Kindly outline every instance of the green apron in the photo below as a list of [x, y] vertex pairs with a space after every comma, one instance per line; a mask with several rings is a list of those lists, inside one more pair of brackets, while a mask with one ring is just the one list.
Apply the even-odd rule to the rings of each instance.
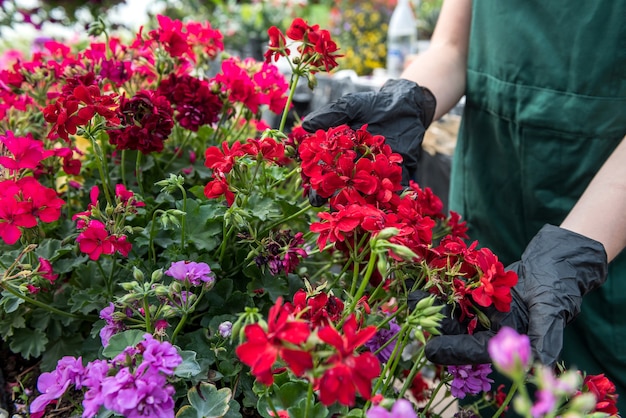
[[[449, 208], [458, 212], [467, 220], [470, 238], [493, 250], [506, 265], [518, 259], [529, 241], [545, 223], [559, 225], [604, 161], [626, 134], [626, 1], [510, 0], [474, 0], [468, 64], [465, 111], [453, 160]], [[626, 412], [626, 250], [610, 265], [610, 276], [604, 286], [585, 297], [581, 314], [566, 330], [563, 357], [568, 366], [593, 374], [604, 373], [618, 386], [620, 411]]]

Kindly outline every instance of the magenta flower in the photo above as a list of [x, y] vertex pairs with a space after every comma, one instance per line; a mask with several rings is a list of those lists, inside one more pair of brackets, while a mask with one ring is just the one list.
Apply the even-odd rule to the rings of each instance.
[[536, 392], [536, 396], [537, 400], [535, 404], [531, 408], [531, 415], [535, 418], [539, 418], [544, 416], [554, 410], [556, 403], [556, 399], [554, 395], [550, 390], [543, 389]]
[[108, 409], [127, 418], [144, 417], [153, 417], [174, 418], [174, 406], [173, 395], [175, 391], [173, 387], [167, 383], [165, 376], [149, 368], [142, 373], [133, 374], [129, 368], [123, 368], [114, 376], [106, 377], [102, 384], [103, 406]]
[[182, 361], [182, 359], [175, 347], [167, 341], [161, 342], [153, 338], [152, 334], [144, 334], [144, 341], [139, 344], [143, 347], [143, 362], [142, 367], [148, 366], [166, 375], [173, 375], [175, 369]]
[[448, 372], [453, 375], [454, 378], [451, 384], [451, 394], [458, 399], [462, 399], [467, 395], [476, 395], [482, 392], [486, 392], [490, 390], [493, 380], [487, 377], [492, 371], [490, 364], [482, 364], [478, 365], [448, 366]]
[[85, 371], [85, 376], [83, 380], [83, 383], [85, 387], [89, 388], [84, 395], [82, 403], [84, 409], [83, 413], [83, 417], [90, 418], [96, 415], [103, 404], [104, 400], [101, 390], [102, 390], [102, 384], [112, 366], [105, 360], [96, 360], [87, 364]]
[[380, 406], [375, 406], [368, 410], [366, 414], [366, 418], [418, 418], [411, 404], [408, 400], [404, 399], [398, 399], [394, 404], [390, 412], [384, 408]]
[[209, 266], [205, 263], [198, 263], [190, 261], [179, 261], [171, 264], [170, 268], [164, 272], [179, 281], [187, 282], [194, 286], [198, 286], [202, 283], [212, 283], [215, 279]]
[[504, 327], [488, 342], [488, 351], [495, 366], [504, 374], [510, 377], [518, 375], [526, 370], [532, 361], [530, 341], [528, 336], [521, 334], [509, 327]]
[[74, 385], [76, 389], [81, 389], [83, 384], [82, 380], [85, 374], [85, 369], [82, 364], [82, 357], [76, 358], [70, 356], [66, 356], [59, 360], [56, 369], [50, 372], [43, 373], [38, 377], [37, 388], [41, 394], [31, 403], [30, 408], [31, 414], [41, 414], [52, 401], [60, 398], [66, 391], [70, 385]]

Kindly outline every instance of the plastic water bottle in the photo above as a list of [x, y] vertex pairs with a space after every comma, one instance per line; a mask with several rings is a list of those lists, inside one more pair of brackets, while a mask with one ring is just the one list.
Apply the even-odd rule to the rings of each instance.
[[398, 78], [403, 71], [406, 60], [408, 56], [417, 52], [417, 22], [411, 5], [409, 0], [399, 0], [392, 14], [388, 28], [387, 39], [387, 73], [390, 78]]

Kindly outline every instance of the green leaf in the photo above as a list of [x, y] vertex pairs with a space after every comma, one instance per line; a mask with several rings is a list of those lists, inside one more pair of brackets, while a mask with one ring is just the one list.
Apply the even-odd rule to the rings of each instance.
[[15, 328], [25, 328], [26, 324], [25, 320], [22, 314], [18, 312], [16, 312], [9, 314], [0, 316], [3, 318], [0, 321], [0, 338], [5, 341], [8, 341], [10, 336], [11, 338], [13, 334]]
[[223, 418], [242, 418], [242, 414], [240, 412], [240, 403], [235, 400], [231, 400], [229, 403], [229, 408], [225, 415], [224, 414]]
[[27, 360], [33, 357], [35, 358], [40, 356], [44, 350], [47, 343], [48, 343], [48, 339], [45, 333], [41, 330], [23, 329], [15, 330], [13, 337], [10, 340], [10, 349], [14, 352], [20, 354]]
[[91, 288], [86, 290], [74, 292], [70, 299], [71, 306], [70, 308], [70, 312], [75, 312], [79, 311], [84, 314], [88, 314], [94, 311], [99, 311], [104, 307], [102, 299], [102, 290], [95, 288]]
[[[44, 239], [34, 252], [39, 257], [45, 258], [52, 262], [64, 255], [68, 253], [73, 251], [74, 246], [70, 245], [61, 246], [61, 241], [54, 239]], [[55, 272], [57, 270], [55, 267]]]
[[[312, 418], [325, 418], [329, 416], [329, 411], [327, 407], [320, 403], [317, 403], [312, 406], [307, 413], [306, 409], [307, 405], [306, 399], [302, 399], [297, 406], [288, 408], [289, 416], [300, 417], [306, 416]], [[359, 416], [363, 416], [362, 412]]]
[[281, 210], [277, 206], [274, 198], [266, 197], [262, 198], [257, 195], [253, 195], [250, 199], [248, 207], [253, 210], [246, 211], [251, 218], [255, 218], [264, 221], [271, 220], [279, 218], [281, 214]]
[[182, 363], [177, 366], [174, 372], [175, 375], [182, 378], [190, 378], [200, 373], [201, 369], [200, 364], [196, 360], [196, 352], [192, 351], [178, 351], [182, 358]]
[[[225, 208], [223, 206], [216, 206], [214, 200], [207, 201], [200, 205], [193, 199], [188, 199], [187, 204], [186, 213], [187, 234], [189, 241], [193, 243], [198, 250], [210, 251], [215, 249], [221, 242], [223, 225], [222, 225]], [[182, 205], [179, 209], [182, 209]]]
[[[289, 381], [279, 387], [272, 396], [272, 403], [277, 410], [286, 410], [295, 406], [303, 400], [306, 402], [306, 395], [308, 391], [308, 384], [302, 381]], [[261, 396], [257, 404], [257, 411], [264, 417], [271, 418], [270, 413], [271, 409], [267, 400], [267, 396]], [[306, 414], [302, 413], [290, 416], [303, 416]]]
[[229, 409], [229, 404], [232, 396], [230, 388], [224, 388], [217, 390], [214, 385], [207, 383], [202, 383], [197, 387], [192, 387], [188, 393], [188, 398], [190, 405], [183, 406], [176, 415], [177, 418], [220, 418], [225, 416]]
[[24, 300], [15, 296], [7, 291], [3, 291], [1, 294], [2, 298], [0, 300], [0, 305], [6, 313], [11, 313], [17, 310], [22, 303], [24, 303]]
[[58, 360], [65, 356], [78, 356], [82, 354], [81, 351], [83, 344], [83, 336], [78, 335], [62, 338], [54, 342], [49, 346], [46, 349], [42, 357], [41, 369], [45, 371], [53, 370], [56, 366]]
[[143, 340], [143, 336], [145, 333], [145, 331], [139, 330], [127, 330], [112, 336], [109, 341], [109, 345], [103, 349], [103, 355], [109, 358], [112, 358], [121, 353], [125, 349], [130, 346], [134, 346]]

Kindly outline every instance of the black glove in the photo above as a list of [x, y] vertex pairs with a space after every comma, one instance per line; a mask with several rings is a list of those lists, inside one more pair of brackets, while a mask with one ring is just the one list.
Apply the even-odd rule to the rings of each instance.
[[460, 328], [444, 323], [441, 330], [444, 335], [433, 337], [426, 345], [425, 352], [428, 359], [434, 363], [458, 365], [469, 364], [482, 364], [491, 362], [487, 349], [489, 339], [494, 336], [501, 327], [507, 326], [529, 336], [535, 359], [546, 365], [552, 365], [557, 361], [563, 345], [563, 330], [580, 312], [583, 296], [603, 283], [607, 276], [607, 256], [602, 244], [586, 237], [568, 230], [550, 225], [545, 225], [530, 242], [520, 260], [507, 268], [516, 271], [519, 278], [517, 285], [512, 289], [512, 304], [509, 312], [500, 312], [492, 308], [484, 311], [491, 321], [491, 329], [478, 331], [471, 335], [457, 333]]
[[343, 96], [339, 99], [315, 110], [306, 116], [302, 124], [303, 129], [311, 133], [321, 129], [325, 130], [345, 124], [356, 130], [367, 124], [369, 133], [376, 135], [383, 135], [393, 151], [402, 155], [403, 159], [403, 177], [402, 184], [407, 187], [410, 180], [414, 179], [425, 131], [432, 121], [437, 101], [430, 91], [414, 82], [404, 79], [393, 79], [388, 81], [377, 91], [350, 93]]

